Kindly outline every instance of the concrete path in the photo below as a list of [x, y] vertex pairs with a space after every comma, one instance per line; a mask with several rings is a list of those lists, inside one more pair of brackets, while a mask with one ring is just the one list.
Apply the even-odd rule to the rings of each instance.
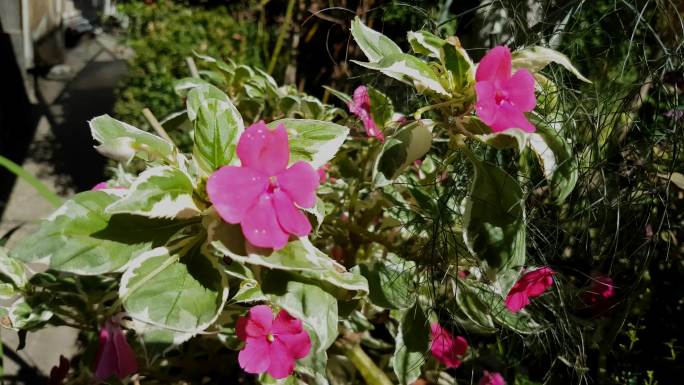
[[[103, 178], [106, 161], [94, 149], [87, 121], [95, 116], [111, 112], [115, 99], [114, 89], [126, 73], [125, 57], [129, 53], [118, 46], [114, 38], [104, 33], [93, 39], [87, 39], [67, 52], [66, 63], [71, 69], [71, 76], [65, 80], [37, 79], [36, 95], [40, 101], [35, 134], [27, 156], [22, 166], [59, 194], [66, 198], [77, 192], [89, 189]], [[7, 328], [0, 331], [4, 347], [4, 364], [5, 384], [37, 384], [42, 383], [52, 367], [58, 363], [60, 354], [70, 357], [78, 351], [75, 342], [78, 331], [65, 327], [42, 330], [28, 335], [26, 347], [19, 352], [15, 352], [18, 342], [17, 334]], [[23, 225], [10, 239], [7, 245], [10, 249], [21, 238], [36, 229], [38, 221], [51, 213], [54, 209], [25, 181], [17, 179], [0, 220], [0, 237], [17, 225]]]

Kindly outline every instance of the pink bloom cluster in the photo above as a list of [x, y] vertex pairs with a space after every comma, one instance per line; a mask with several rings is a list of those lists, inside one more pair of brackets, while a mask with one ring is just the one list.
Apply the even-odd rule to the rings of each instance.
[[238, 358], [240, 366], [247, 372], [257, 374], [266, 372], [274, 378], [278, 379], [287, 377], [293, 372], [296, 360], [307, 356], [311, 347], [310, 337], [303, 328], [301, 321], [293, 317], [284, 310], [280, 310], [275, 319], [270, 307], [263, 305], [251, 307], [248, 316], [239, 318], [236, 327], [237, 336], [245, 342], [245, 346], [240, 352]]
[[518, 312], [530, 303], [530, 298], [537, 297], [541, 295], [548, 288], [553, 284], [553, 275], [556, 273], [548, 267], [544, 267], [525, 273], [514, 285], [509, 292], [505, 300], [505, 304], [508, 309], [513, 312]]
[[478, 384], [479, 385], [506, 385], [506, 383], [503, 377], [500, 373], [484, 371], [483, 377], [481, 379]]
[[355, 89], [352, 100], [348, 104], [349, 111], [356, 116], [362, 121], [368, 137], [374, 137], [384, 143], [384, 135], [373, 119], [371, 113], [371, 103], [367, 87], [362, 85]]
[[525, 69], [519, 69], [511, 77], [512, 65], [512, 58], [510, 50], [504, 46], [497, 46], [488, 52], [481, 60], [476, 71], [476, 83], [475, 88], [477, 97], [476, 106], [477, 114], [484, 123], [491, 127], [493, 132], [498, 132], [513, 128], [518, 128], [528, 132], [534, 132], [535, 128], [526, 117], [524, 113], [533, 110], [536, 104], [534, 79], [530, 72]]
[[320, 182], [320, 175], [309, 163], [302, 161], [297, 162], [288, 167], [290, 152], [287, 131], [282, 124], [271, 130], [261, 121], [247, 128], [240, 138], [237, 148], [237, 154], [241, 162], [241, 166], [224, 166], [212, 174], [208, 180], [206, 190], [219, 215], [228, 223], [239, 224], [246, 239], [254, 246], [281, 249], [287, 244], [290, 235], [305, 236], [311, 232], [311, 225], [307, 217], [300, 209], [314, 207], [316, 200], [316, 190]]
[[465, 338], [461, 336], [454, 337], [445, 329], [437, 323], [433, 323], [431, 326], [432, 341], [431, 346], [431, 353], [437, 360], [449, 368], [456, 368], [460, 366], [462, 357], [468, 349], [468, 344]]
[[123, 379], [137, 372], [138, 368], [134, 352], [128, 343], [122, 330], [118, 319], [115, 317], [106, 320], [99, 334], [99, 345], [95, 361], [95, 376], [98, 380], [103, 381], [111, 377], [115, 377], [119, 379]]

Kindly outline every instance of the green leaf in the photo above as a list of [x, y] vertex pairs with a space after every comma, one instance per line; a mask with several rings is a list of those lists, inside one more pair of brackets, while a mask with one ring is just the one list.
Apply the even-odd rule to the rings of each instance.
[[521, 189], [517, 181], [503, 170], [493, 164], [482, 162], [471, 155], [470, 159], [474, 167], [475, 173], [474, 180], [469, 194], [465, 201], [464, 226], [464, 240], [471, 253], [487, 263], [488, 273], [496, 273], [499, 269], [514, 268], [523, 265], [526, 257], [525, 240], [524, 209]]
[[145, 323], [134, 319], [132, 326], [143, 345], [145, 354], [147, 358], [148, 362], [152, 363], [174, 347], [184, 343], [192, 337], [194, 333], [186, 333], [178, 332], [161, 327]]
[[204, 87], [211, 86], [211, 83], [196, 77], [187, 77], [174, 81], [174, 89], [177, 94], [182, 97], [187, 97], [188, 92], [193, 89], [199, 87]]
[[33, 330], [42, 327], [54, 315], [51, 311], [47, 309], [47, 304], [41, 304], [37, 306], [33, 306], [26, 302], [25, 298], [20, 298], [10, 306], [8, 314], [11, 324], [12, 329], [17, 330]]
[[129, 215], [120, 215], [112, 216], [105, 212], [105, 208], [116, 201], [118, 190], [111, 190], [112, 194], [102, 191], [89, 191], [78, 194], [64, 204], [42, 223], [39, 230], [26, 238], [10, 253], [10, 257], [25, 262], [32, 262], [47, 258], [51, 269], [85, 275], [96, 275], [118, 270], [140, 253], [167, 241], [169, 237], [187, 224], [187, 222], [155, 219]]
[[512, 64], [514, 69], [521, 68], [525, 68], [533, 72], [538, 72], [552, 62], [559, 64], [575, 75], [579, 79], [584, 82], [591, 83], [591, 81], [582, 75], [572, 64], [567, 56], [555, 50], [549, 48], [538, 46], [532, 46], [512, 53]]
[[380, 154], [376, 160], [373, 171], [373, 182], [376, 187], [381, 187], [389, 184], [395, 179], [410, 165], [416, 160], [421, 158], [429, 151], [432, 141], [432, 130], [434, 123], [430, 120], [424, 119], [413, 122], [402, 127], [392, 136], [387, 139], [383, 145]]
[[417, 32], [411, 31], [407, 33], [407, 38], [414, 52], [419, 54], [428, 56], [439, 59], [441, 55], [441, 49], [443, 45], [447, 44], [447, 41], [433, 34], [426, 31], [419, 31]]
[[325, 203], [320, 197], [316, 197], [316, 203], [312, 208], [307, 208], [301, 209], [312, 216], [315, 220], [315, 226], [312, 227], [316, 233], [320, 228], [321, 224], [322, 225], [326, 215], [326, 210]]
[[370, 101], [370, 113], [373, 120], [381, 129], [384, 128], [387, 123], [391, 121], [394, 114], [394, 110], [392, 102], [390, 98], [381, 92], [371, 86], [367, 86], [368, 93]]
[[287, 128], [290, 148], [290, 163], [300, 160], [307, 161], [316, 169], [320, 168], [332, 159], [339, 149], [345, 140], [349, 132], [348, 128], [334, 123], [315, 120], [303, 119], [282, 119], [271, 122], [267, 126], [273, 130], [277, 125], [282, 124]]
[[315, 334], [317, 338], [317, 345], [312, 347], [310, 355], [322, 354], [337, 340], [338, 330], [338, 317], [337, 300], [331, 294], [317, 286], [295, 280], [293, 276], [285, 272], [272, 270], [265, 270], [262, 279], [262, 290], [271, 300], [275, 304], [285, 309], [293, 316], [300, 319], [304, 324], [309, 334]]
[[419, 93], [434, 93], [447, 97], [451, 96], [441, 83], [435, 71], [424, 61], [412, 55], [401, 53], [386, 56], [377, 62], [361, 62], [353, 60], [351, 61], [368, 69], [378, 70], [388, 76], [405, 83], [414, 86]]
[[92, 137], [101, 144], [95, 149], [103, 155], [123, 163], [129, 162], [132, 158], [136, 156], [144, 160], [150, 161], [160, 159], [171, 159], [174, 151], [174, 145], [171, 143], [157, 136], [138, 129], [130, 125], [112, 118], [108, 115], [101, 115], [89, 121]]
[[387, 56], [395, 54], [401, 54], [402, 52], [401, 48], [389, 38], [382, 34], [368, 27], [361, 21], [359, 17], [355, 17], [351, 26], [351, 32], [354, 39], [370, 62], [377, 62]]
[[569, 144], [556, 132], [553, 129], [541, 124], [537, 124], [537, 131], [529, 135], [529, 146], [536, 155], [543, 169], [544, 175], [548, 182], [553, 196], [557, 203], [562, 203], [574, 189], [578, 179], [578, 169], [577, 164], [573, 161]]
[[0, 300], [4, 301], [12, 299], [17, 293], [15, 291], [14, 285], [9, 283], [0, 283]]
[[1, 273], [0, 280], [5, 281], [5, 276], [11, 284], [18, 288], [24, 288], [28, 280], [24, 265], [16, 260], [8, 256], [4, 248], [0, 248], [0, 275]]
[[441, 46], [439, 54], [445, 68], [450, 90], [458, 94], [467, 94], [468, 88], [475, 83], [475, 65], [464, 50], [450, 43], [446, 43]]
[[304, 237], [290, 242], [281, 250], [258, 249], [246, 243], [239, 226], [228, 224], [220, 220], [216, 220], [208, 226], [209, 242], [220, 256], [226, 256], [238, 263], [265, 267], [269, 269], [288, 271], [298, 274], [304, 279], [316, 282], [327, 289], [339, 299], [350, 299], [365, 296], [368, 292], [368, 284], [366, 280], [357, 269], [347, 270], [312, 245], [310, 241]]
[[244, 125], [241, 115], [225, 93], [213, 86], [204, 86], [191, 89], [188, 94], [187, 101], [188, 116], [193, 123], [194, 131], [194, 141], [193, 154], [202, 168], [209, 174], [222, 166], [233, 163], [237, 161], [236, 152], [237, 143], [244, 129]]
[[352, 101], [352, 97], [349, 95], [340, 91], [339, 91], [327, 86], [323, 86], [324, 90], [325, 89], [342, 101], [345, 105], [350, 102]]
[[378, 261], [361, 265], [361, 271], [368, 281], [369, 287], [369, 298], [373, 304], [384, 308], [393, 309], [406, 309], [412, 306], [416, 301], [412, 277], [416, 268], [414, 262], [406, 261], [392, 255], [388, 260], [382, 261]]
[[180, 333], [196, 334], [204, 330], [216, 320], [227, 298], [228, 293], [227, 280], [215, 259], [210, 259], [201, 253], [199, 247], [192, 248], [186, 253], [173, 251], [165, 247], [158, 247], [140, 255], [130, 263], [121, 280], [119, 295], [128, 314], [136, 320]]
[[429, 349], [430, 339], [430, 329], [428, 320], [419, 304], [416, 304], [403, 314], [400, 325], [399, 330], [395, 339], [396, 343], [395, 350], [392, 360], [393, 368], [401, 385], [409, 385], [416, 381], [422, 372], [422, 367], [425, 361], [425, 357]]
[[106, 208], [106, 212], [110, 214], [132, 214], [155, 218], [190, 218], [198, 215], [200, 211], [193, 201], [193, 194], [194, 188], [193, 183], [189, 176], [179, 169], [171, 166], [158, 166], [146, 170], [138, 176], [129, 189], [127, 189], [123, 198], [115, 202]]

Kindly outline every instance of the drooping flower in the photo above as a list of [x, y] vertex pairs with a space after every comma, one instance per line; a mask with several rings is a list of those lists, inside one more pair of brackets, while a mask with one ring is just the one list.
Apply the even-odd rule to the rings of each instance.
[[317, 171], [319, 178], [319, 183], [322, 184], [326, 183], [328, 176], [327, 170], [329, 169], [330, 165], [329, 163], [326, 163], [317, 170]]
[[307, 217], [300, 209], [313, 207], [316, 201], [315, 191], [319, 184], [319, 175], [309, 163], [300, 160], [288, 167], [290, 153], [287, 132], [282, 124], [271, 130], [261, 121], [247, 128], [240, 138], [237, 148], [237, 154], [241, 162], [241, 166], [225, 166], [214, 172], [208, 180], [206, 190], [219, 215], [228, 223], [240, 224], [245, 237], [253, 246], [280, 249], [287, 244], [290, 235], [305, 236], [311, 232], [311, 225]]
[[352, 100], [348, 104], [349, 111], [356, 116], [362, 121], [368, 137], [374, 137], [384, 143], [384, 135], [373, 119], [371, 113], [371, 103], [367, 87], [362, 85], [355, 89]]
[[481, 120], [486, 124], [491, 127], [493, 132], [498, 132], [513, 128], [518, 128], [528, 132], [534, 132], [535, 128], [523, 113], [533, 110], [536, 104], [534, 79], [531, 73], [525, 69], [518, 69], [511, 77], [512, 63], [511, 51], [506, 46], [497, 46], [489, 51], [481, 60], [476, 71], [476, 83], [475, 88], [477, 97], [476, 106], [476, 111]]
[[137, 372], [138, 366], [133, 350], [128, 343], [120, 325], [120, 317], [114, 317], [106, 320], [99, 334], [99, 346], [95, 361], [95, 376], [98, 380], [103, 381], [113, 376], [120, 379], [123, 379]]
[[280, 310], [275, 319], [271, 308], [265, 305], [259, 305], [251, 308], [247, 317], [239, 317], [236, 327], [237, 336], [245, 342], [245, 346], [239, 353], [238, 360], [241, 368], [249, 373], [258, 374], [266, 372], [276, 379], [287, 377], [293, 372], [296, 360], [307, 356], [311, 347], [310, 337], [303, 328], [301, 321], [293, 317], [284, 310]]
[[54, 366], [51, 368], [49, 381], [47, 385], [62, 385], [69, 371], [70, 367], [70, 362], [67, 358], [62, 355], [60, 355], [59, 361], [59, 365]]
[[456, 368], [460, 366], [462, 358], [468, 348], [468, 344], [465, 338], [461, 336], [454, 337], [445, 329], [437, 323], [432, 323], [431, 328], [432, 337], [431, 350], [433, 356], [440, 362], [449, 368]]
[[509, 292], [505, 300], [506, 307], [512, 312], [518, 312], [530, 303], [530, 298], [538, 297], [549, 287], [553, 284], [553, 276], [555, 273], [550, 267], [544, 267], [527, 272], [516, 282]]
[[478, 385], [506, 385], [506, 383], [503, 377], [500, 373], [496, 372], [489, 372], [485, 370], [483, 373], [483, 376], [479, 382]]

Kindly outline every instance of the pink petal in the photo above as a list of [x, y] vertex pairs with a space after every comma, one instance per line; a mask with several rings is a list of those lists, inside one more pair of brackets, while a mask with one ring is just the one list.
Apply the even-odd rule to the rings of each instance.
[[274, 206], [280, 227], [288, 233], [300, 236], [306, 236], [311, 232], [312, 228], [310, 223], [306, 215], [302, 211], [295, 207], [292, 201], [288, 195], [282, 191], [275, 191], [272, 196]]
[[468, 344], [464, 337], [459, 336], [454, 339], [450, 333], [438, 324], [434, 323], [431, 325], [432, 336], [431, 352], [436, 359], [449, 368], [455, 368], [461, 365], [461, 356], [467, 351]]
[[248, 337], [262, 337], [268, 335], [271, 331], [273, 320], [273, 313], [270, 307], [265, 305], [258, 305], [250, 308], [244, 330], [245, 335]]
[[285, 169], [289, 161], [289, 156], [290, 152], [289, 148], [287, 132], [284, 126], [280, 123], [274, 130], [270, 130], [262, 120], [247, 128], [241, 136], [237, 148], [237, 153], [242, 163], [242, 166], [252, 168], [262, 172], [269, 176], [275, 175]]
[[278, 335], [276, 339], [280, 340], [287, 348], [293, 358], [298, 359], [306, 357], [309, 353], [311, 348], [311, 342], [309, 334], [304, 330], [296, 334], [286, 334]]
[[285, 310], [280, 310], [275, 319], [272, 326], [272, 331], [274, 335], [283, 335], [296, 334], [301, 333], [303, 329], [302, 324], [300, 320], [292, 316]]
[[476, 108], [477, 114], [484, 123], [491, 126], [491, 125], [496, 119], [499, 112], [499, 107], [496, 102], [495, 96], [496, 92], [493, 82], [487, 81], [477, 82], [475, 86], [477, 99], [476, 104]]
[[535, 82], [531, 73], [525, 69], [519, 69], [507, 82], [503, 87], [510, 102], [519, 110], [525, 112], [533, 110], [536, 105], [535, 90]]
[[271, 194], [263, 193], [259, 198], [256, 204], [245, 215], [241, 223], [242, 232], [248, 241], [254, 246], [267, 248], [280, 249], [287, 244], [289, 237], [280, 226], [277, 220], [276, 213], [272, 200]]
[[248, 319], [247, 317], [239, 317], [236, 323], [236, 328], [235, 326], [236, 334], [240, 340], [245, 341], [247, 338], [247, 334], [246, 330]]
[[100, 182], [91, 188], [92, 191], [95, 191], [103, 189], [107, 189], [108, 187], [108, 183], [106, 182]]
[[369, 98], [368, 90], [366, 86], [361, 85], [354, 90], [352, 103], [350, 102], [354, 109], [362, 109], [368, 111], [370, 110], [370, 96]]
[[302, 161], [298, 161], [286, 170], [277, 175], [277, 180], [278, 184], [296, 204], [303, 208], [309, 208], [314, 206], [316, 201], [316, 190], [319, 185], [320, 181], [318, 174], [309, 163]]
[[489, 371], [484, 371], [483, 377], [481, 379], [478, 384], [479, 385], [505, 385], [506, 383], [501, 374], [496, 372], [492, 373], [488, 372]]
[[270, 364], [268, 368], [268, 373], [276, 379], [287, 378], [294, 370], [295, 364], [295, 360], [285, 345], [276, 338], [270, 345]]
[[535, 126], [531, 124], [522, 111], [517, 110], [516, 108], [508, 103], [502, 103], [499, 108], [494, 121], [490, 123], [485, 122], [491, 127], [493, 132], [500, 132], [512, 128], [518, 128], [528, 132], [533, 132], [536, 130]]
[[248, 338], [245, 347], [240, 352], [238, 356], [238, 361], [241, 368], [248, 373], [259, 374], [265, 372], [269, 367], [271, 363], [271, 345], [264, 336], [260, 338]]
[[206, 190], [210, 200], [214, 205], [219, 215], [227, 222], [235, 224], [239, 223], [243, 220], [245, 213], [255, 205], [260, 195], [265, 192], [268, 186], [268, 177], [257, 170], [246, 167], [224, 166], [212, 174], [207, 181]]
[[529, 299], [526, 293], [517, 291], [513, 293], [513, 289], [507, 296], [505, 300], [505, 305], [511, 312], [516, 313], [518, 312], [530, 303]]
[[476, 71], [476, 82], [485, 81], [492, 81], [498, 88], [506, 82], [511, 77], [512, 59], [510, 51], [506, 46], [498, 46], [487, 52], [478, 65]]
[[128, 343], [124, 334], [119, 331], [119, 333], [115, 334], [114, 343], [115, 349], [117, 353], [118, 372], [119, 378], [125, 378], [137, 372], [138, 366], [135, 356], [135, 354]]

